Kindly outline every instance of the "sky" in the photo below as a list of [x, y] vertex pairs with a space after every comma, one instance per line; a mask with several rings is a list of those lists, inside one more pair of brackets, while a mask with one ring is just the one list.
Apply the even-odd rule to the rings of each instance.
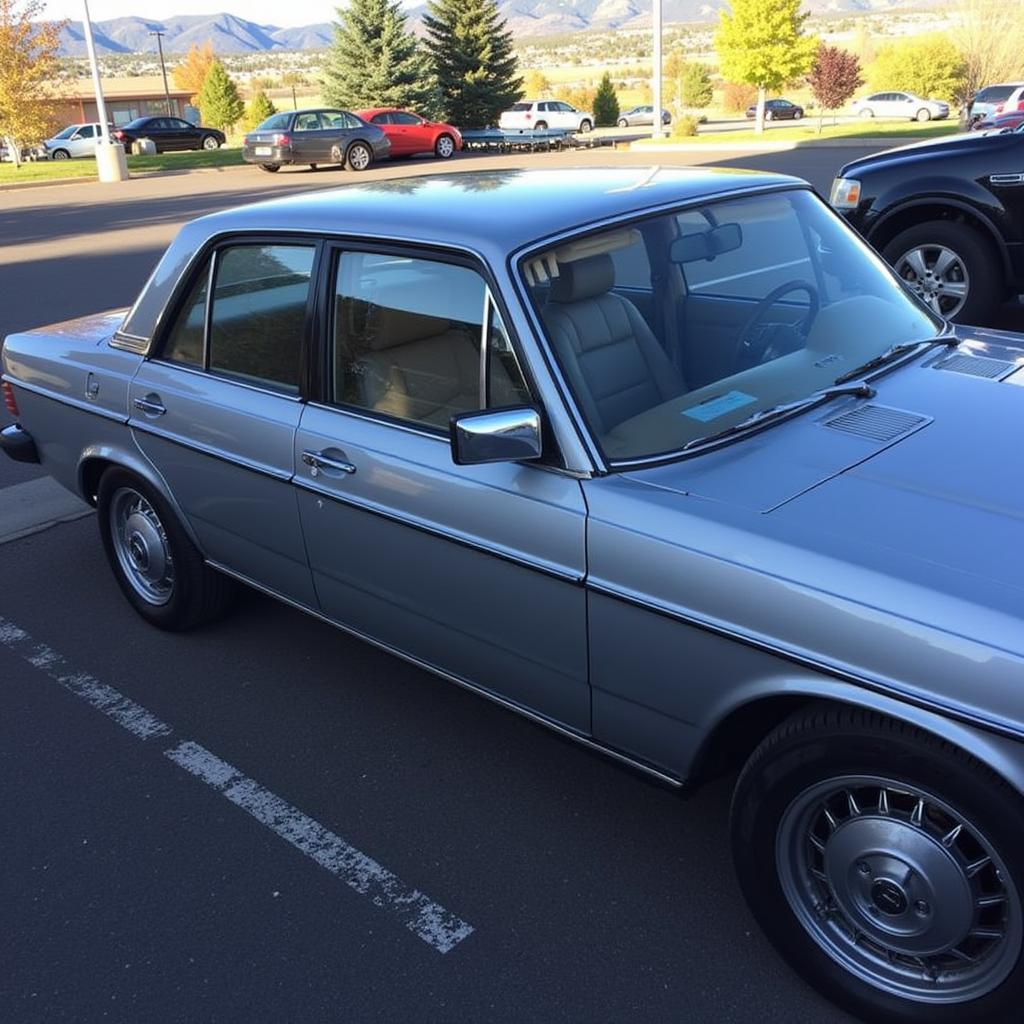
[[[282, 27], [298, 26], [334, 20], [337, 2], [344, 4], [344, 0], [290, 0], [286, 5], [277, 0], [223, 0], [105, 0], [89, 0], [89, 11], [93, 22], [128, 16], [143, 16], [149, 19], [159, 20], [178, 15], [205, 15], [227, 12], [260, 24], [271, 24]], [[83, 0], [47, 0], [43, 17], [56, 20], [67, 18], [78, 22], [83, 18]]]

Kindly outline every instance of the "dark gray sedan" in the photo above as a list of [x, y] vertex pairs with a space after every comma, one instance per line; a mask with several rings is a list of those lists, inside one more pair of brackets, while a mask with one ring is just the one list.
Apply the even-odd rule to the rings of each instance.
[[[3, 351], [3, 398], [16, 423], [0, 433], [0, 444], [14, 458], [35, 462], [97, 507], [100, 538], [117, 584], [134, 609], [157, 628], [184, 630], [226, 614], [238, 582], [257, 588], [662, 782], [680, 789], [740, 767], [731, 805], [732, 846], [740, 884], [762, 928], [806, 980], [871, 1023], [1019, 1022], [1024, 990], [1024, 487], [1017, 425], [1024, 417], [1024, 337], [950, 325], [907, 291], [890, 267], [801, 180], [746, 171], [642, 167], [407, 178], [294, 196], [207, 216], [182, 228], [133, 307], [8, 336]], [[680, 933], [652, 957], [731, 957], [712, 935]]]
[[269, 172], [276, 172], [285, 164], [305, 164], [315, 169], [320, 164], [341, 164], [354, 171], [365, 171], [376, 161], [387, 158], [390, 154], [390, 142], [381, 128], [366, 123], [353, 113], [345, 110], [325, 108], [284, 112], [273, 115], [244, 137], [243, 159]]

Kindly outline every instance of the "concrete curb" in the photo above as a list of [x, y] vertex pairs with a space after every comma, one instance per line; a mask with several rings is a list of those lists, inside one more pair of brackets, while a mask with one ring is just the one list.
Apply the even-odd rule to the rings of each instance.
[[[17, 191], [34, 188], [89, 183], [102, 184], [95, 175], [84, 175], [78, 177], [60, 178], [21, 182], [0, 183], [0, 194], [9, 191]], [[224, 165], [217, 167], [209, 167], [154, 170], [146, 170], [130, 172], [128, 180], [161, 176], [213, 173], [221, 173], [253, 165], [242, 163]]]
[[899, 145], [915, 140], [911, 137], [904, 136], [891, 139], [868, 138], [860, 139], [809, 140], [797, 142], [758, 142], [656, 143], [649, 141], [638, 141], [629, 144], [630, 150], [650, 152], [695, 152], [725, 150], [752, 152], [781, 152], [812, 148], [862, 148], [876, 146], [888, 149], [888, 144]]

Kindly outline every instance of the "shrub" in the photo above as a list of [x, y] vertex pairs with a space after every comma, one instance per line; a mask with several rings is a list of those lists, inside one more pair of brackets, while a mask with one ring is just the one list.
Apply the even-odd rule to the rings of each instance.
[[744, 112], [756, 101], [757, 91], [755, 87], [744, 83], [727, 82], [723, 91], [723, 104], [726, 110], [734, 112]]
[[696, 136], [698, 132], [698, 125], [701, 119], [693, 115], [683, 115], [673, 120], [671, 128], [671, 136], [674, 138], [684, 138]]

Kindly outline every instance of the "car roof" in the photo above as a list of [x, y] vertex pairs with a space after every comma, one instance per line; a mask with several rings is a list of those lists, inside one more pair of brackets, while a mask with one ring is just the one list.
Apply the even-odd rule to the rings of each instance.
[[479, 254], [495, 269], [502, 267], [511, 252], [561, 234], [584, 230], [620, 216], [639, 215], [690, 201], [718, 198], [770, 187], [810, 188], [806, 182], [794, 177], [742, 169], [695, 167], [649, 167], [506, 170], [408, 177], [349, 185], [328, 190], [297, 194], [213, 213], [186, 224], [164, 255], [124, 325], [122, 333], [142, 339], [150, 338], [160, 315], [179, 279], [198, 251], [213, 237], [234, 233], [289, 232], [371, 238], [470, 250]]

